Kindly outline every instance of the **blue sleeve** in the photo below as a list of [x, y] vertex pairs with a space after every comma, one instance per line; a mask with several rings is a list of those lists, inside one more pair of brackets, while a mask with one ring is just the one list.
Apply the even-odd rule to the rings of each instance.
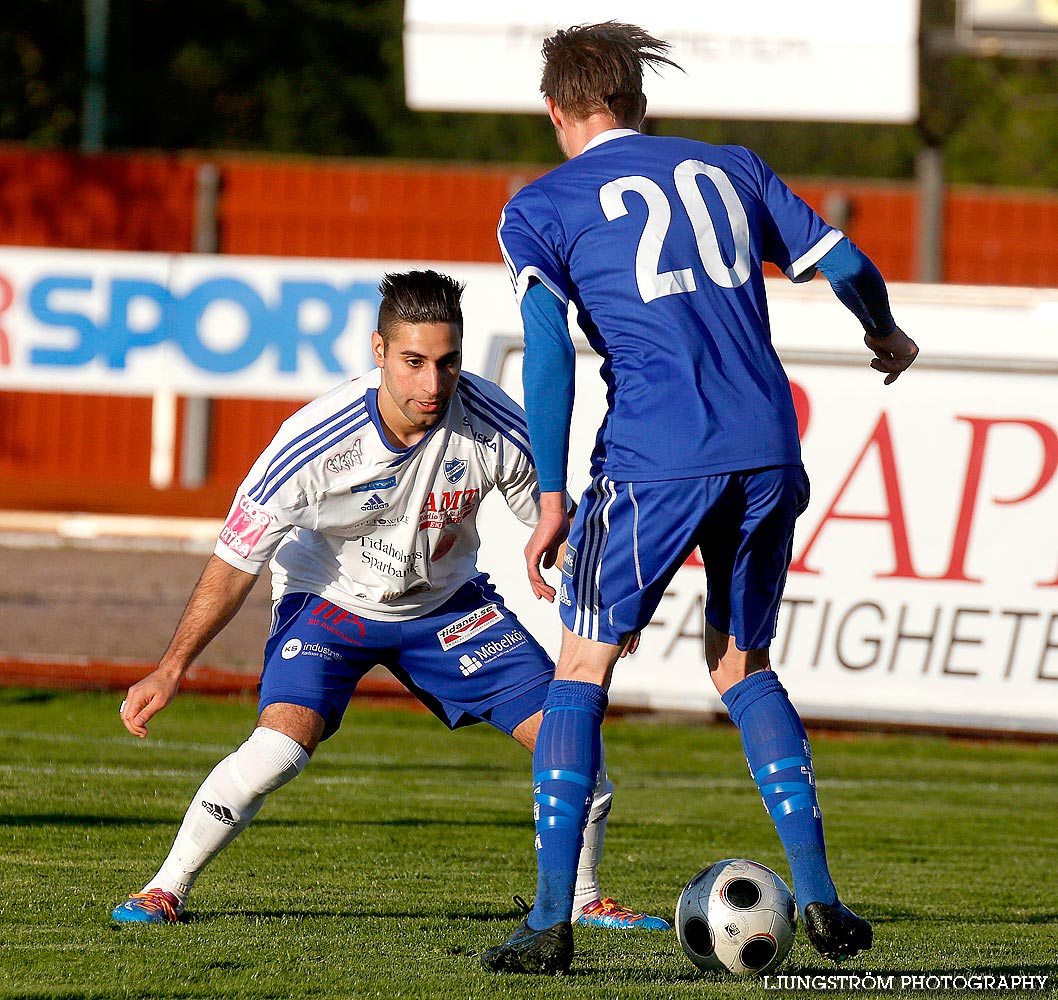
[[566, 306], [543, 283], [532, 281], [521, 300], [521, 313], [524, 330], [524, 352], [522, 374], [526, 417], [541, 492], [563, 491], [565, 487], [569, 445], [569, 433], [573, 409], [576, 354], [569, 332]]
[[568, 303], [569, 291], [565, 257], [565, 241], [561, 219], [551, 199], [535, 185], [530, 185], [518, 192], [503, 209], [497, 233], [501, 254], [506, 265], [519, 302], [532, 282], [541, 282], [560, 300]]
[[764, 210], [761, 217], [762, 251], [763, 259], [775, 264], [794, 282], [810, 280], [815, 274], [815, 264], [843, 238], [843, 234], [829, 225], [802, 199], [793, 192], [764, 161], [751, 151], [742, 149], [754, 169]]
[[868, 335], [882, 338], [893, 332], [896, 325], [891, 313], [885, 283], [878, 269], [868, 257], [846, 237], [829, 250], [816, 264], [816, 268], [826, 277], [839, 300], [857, 317]]

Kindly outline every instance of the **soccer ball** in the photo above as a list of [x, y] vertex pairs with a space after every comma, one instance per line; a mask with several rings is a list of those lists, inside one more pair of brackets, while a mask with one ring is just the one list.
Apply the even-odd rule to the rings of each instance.
[[797, 911], [793, 895], [781, 878], [767, 867], [749, 860], [730, 859], [716, 862], [697, 874], [683, 889], [677, 904], [675, 919], [679, 942], [692, 962], [703, 971], [725, 971], [738, 976], [764, 974], [776, 968], [791, 950], [796, 933]]

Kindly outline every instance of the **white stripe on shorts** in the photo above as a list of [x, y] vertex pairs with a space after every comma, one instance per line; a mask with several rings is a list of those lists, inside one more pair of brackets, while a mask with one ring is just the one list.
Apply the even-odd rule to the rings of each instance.
[[585, 519], [584, 550], [581, 557], [577, 594], [577, 608], [574, 631], [581, 636], [598, 640], [598, 612], [601, 599], [600, 586], [602, 559], [609, 531], [609, 510], [616, 498], [616, 491], [611, 482], [603, 475], [598, 475], [592, 485], [596, 497]]
[[639, 557], [638, 536], [639, 511], [638, 504], [634, 495], [632, 484], [628, 484], [628, 494], [634, 509], [633, 526], [633, 552], [637, 583], [639, 589], [643, 590], [643, 582]]
[[269, 632], [269, 637], [276, 634], [281, 629], [298, 617], [304, 610], [307, 605], [313, 598], [320, 599], [317, 595], [305, 594], [301, 606], [291, 612], [290, 618], [283, 622], [280, 622], [278, 615], [279, 606], [283, 598], [273, 601], [271, 612], [271, 622]]

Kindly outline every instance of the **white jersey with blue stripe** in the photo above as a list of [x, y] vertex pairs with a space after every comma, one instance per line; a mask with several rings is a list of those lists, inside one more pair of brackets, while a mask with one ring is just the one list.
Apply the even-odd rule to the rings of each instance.
[[325, 393], [287, 419], [241, 485], [215, 548], [215, 554], [234, 567], [256, 575], [269, 562], [275, 600], [292, 591], [314, 593], [355, 614], [375, 619], [408, 620], [437, 608], [477, 573], [477, 511], [484, 495], [497, 486], [516, 517], [532, 528], [539, 519], [539, 490], [522, 409], [495, 384], [464, 372], [443, 418], [414, 447], [398, 448], [387, 442], [376, 406], [382, 371], [377, 369]]

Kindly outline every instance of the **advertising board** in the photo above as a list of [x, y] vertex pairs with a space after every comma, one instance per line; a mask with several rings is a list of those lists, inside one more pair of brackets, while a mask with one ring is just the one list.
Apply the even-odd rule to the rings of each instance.
[[[774, 664], [806, 717], [1058, 733], [1058, 311], [1058, 291], [1027, 289], [892, 285], [893, 313], [923, 348], [917, 364], [889, 388], [869, 368], [858, 325], [821, 279], [799, 286], [769, 278], [770, 313], [775, 343], [790, 375], [813, 498], [799, 525], [773, 652]], [[379, 280], [386, 271], [429, 265], [465, 280], [465, 367], [494, 379], [520, 401], [521, 326], [504, 266], [397, 261], [324, 261], [19, 250], [0, 249], [0, 390], [41, 389], [115, 394], [173, 392], [236, 397], [311, 397], [366, 367]], [[610, 695], [614, 703], [693, 711], [720, 709], [701, 654], [706, 575], [693, 559], [677, 573], [636, 655], [620, 663]], [[482, 504], [482, 562], [525, 625], [554, 653], [560, 640], [556, 609], [530, 597], [521, 552], [527, 537], [495, 494]], [[577, 496], [587, 483], [588, 457], [604, 405], [597, 357], [579, 341], [576, 409], [572, 431], [570, 490]]]

